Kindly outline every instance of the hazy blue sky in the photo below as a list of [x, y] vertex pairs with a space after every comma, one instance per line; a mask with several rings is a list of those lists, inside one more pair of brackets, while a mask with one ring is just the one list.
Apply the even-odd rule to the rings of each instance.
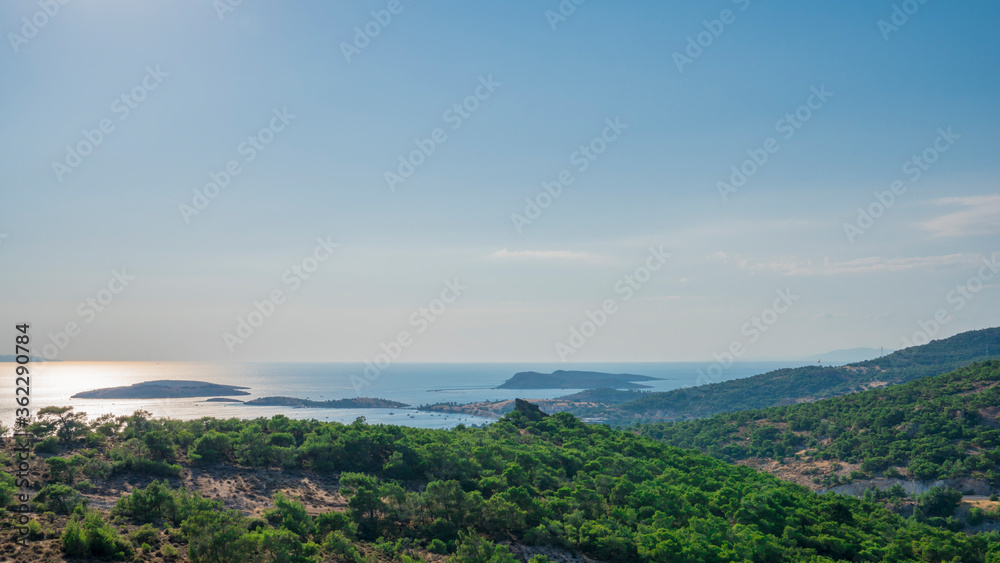
[[[228, 12], [209, 1], [15, 1], [0, 5], [0, 26], [8, 42], [0, 51], [0, 319], [32, 322], [36, 345], [59, 341], [62, 359], [358, 361], [373, 357], [405, 331], [398, 361], [558, 361], [560, 348], [569, 361], [706, 361], [738, 341], [746, 359], [797, 356], [856, 346], [897, 348], [937, 314], [944, 321], [936, 336], [1000, 324], [1000, 284], [981, 259], [1000, 258], [998, 5], [994, 2], [897, 1], [771, 2], [752, 0], [675, 3], [588, 0], [558, 20], [559, 1], [462, 2], [421, 0], [345, 2], [245, 0]], [[223, 338], [277, 289], [285, 300], [241, 343]], [[565, 169], [573, 181], [528, 225], [525, 198], [536, 199]], [[404, 182], [386, 181], [418, 144], [435, 148]], [[239, 171], [219, 196], [199, 202], [194, 194], [228, 165]], [[870, 225], [858, 214], [895, 186], [894, 202]], [[571, 343], [571, 327], [586, 328], [589, 310], [604, 326]], [[467, 287], [440, 311], [445, 279]], [[736, 192], [728, 189], [735, 166], [754, 172]], [[643, 284], [625, 279], [647, 263], [657, 268]], [[340, 245], [314, 255], [319, 237]], [[592, 160], [578, 152], [585, 145], [604, 152]], [[318, 266], [306, 279], [286, 269]], [[77, 161], [66, 146], [90, 152]], [[71, 321], [79, 333], [59, 335]]]

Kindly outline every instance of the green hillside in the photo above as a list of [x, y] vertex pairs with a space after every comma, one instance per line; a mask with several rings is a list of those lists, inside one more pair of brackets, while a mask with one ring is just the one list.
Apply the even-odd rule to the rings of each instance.
[[[873, 502], [819, 494], [750, 468], [728, 464], [695, 451], [678, 449], [632, 433], [582, 423], [567, 413], [546, 416], [522, 402], [516, 411], [487, 428], [440, 430], [290, 420], [281, 416], [250, 421], [205, 419], [188, 421], [150, 419], [142, 413], [120, 418], [105, 416], [89, 424], [66, 409], [47, 409], [35, 431], [48, 437], [37, 444], [33, 468], [41, 478], [34, 493], [30, 547], [13, 554], [14, 560], [39, 561], [105, 557], [123, 560], [255, 561], [453, 561], [457, 563], [541, 563], [575, 553], [610, 562], [951, 561], [993, 563], [1000, 561], [1000, 534], [967, 536], [901, 518]], [[4, 505], [12, 501], [13, 478], [5, 475], [0, 484]], [[279, 490], [261, 503], [261, 491]]]
[[946, 373], [975, 362], [1000, 357], [1000, 328], [991, 328], [961, 334], [942, 340], [902, 350], [878, 359], [837, 367], [811, 366], [778, 370], [747, 378], [660, 393], [649, 393], [634, 401], [611, 407], [576, 412], [581, 416], [602, 417], [614, 424], [709, 417], [714, 414], [791, 404], [838, 396], [879, 386], [902, 383], [924, 377]]
[[901, 476], [922, 480], [970, 476], [988, 480], [995, 487], [1000, 487], [1000, 361], [995, 360], [977, 364], [946, 374], [811, 403], [717, 415], [707, 419], [639, 426], [641, 433], [678, 447], [694, 448], [728, 461], [756, 458], [782, 459], [797, 454], [807, 459], [832, 460], [859, 465], [860, 477]]

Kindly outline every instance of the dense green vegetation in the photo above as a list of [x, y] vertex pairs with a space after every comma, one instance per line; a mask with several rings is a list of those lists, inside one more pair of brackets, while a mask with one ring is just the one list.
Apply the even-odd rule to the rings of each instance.
[[880, 475], [897, 476], [903, 474], [915, 479], [934, 479], [972, 475], [988, 479], [996, 487], [1000, 487], [1000, 426], [1000, 361], [988, 361], [942, 375], [811, 403], [718, 415], [711, 418], [684, 422], [651, 424], [638, 427], [641, 433], [678, 447], [699, 449], [721, 459], [731, 461], [754, 457], [784, 458], [802, 451], [802, 456], [858, 464], [864, 476]]
[[[47, 524], [64, 523], [59, 534], [64, 555], [129, 559], [178, 552], [192, 561], [411, 561], [443, 555], [456, 562], [516, 562], [508, 544], [549, 546], [609, 561], [692, 561], [948, 561], [997, 563], [1000, 559], [1000, 535], [964, 536], [892, 514], [875, 501], [816, 494], [766, 474], [607, 427], [588, 426], [566, 413], [548, 417], [520, 402], [518, 410], [483, 430], [459, 426], [451, 431], [293, 420], [280, 416], [265, 420], [152, 420], [144, 413], [70, 425], [59, 437], [60, 455], [46, 460], [49, 473], [36, 499], [36, 511], [51, 510]], [[339, 476], [340, 491], [348, 500], [347, 510], [310, 516], [299, 500], [279, 494], [261, 517], [245, 514], [183, 487], [170, 468], [208, 468], [237, 465], [248, 467], [278, 467]], [[73, 491], [98, 487], [113, 473], [142, 482], [107, 512], [92, 507]], [[148, 474], [166, 476], [156, 482]]]
[[612, 423], [621, 424], [662, 420], [682, 420], [712, 416], [716, 414], [791, 404], [804, 400], [813, 401], [863, 390], [875, 385], [896, 384], [949, 372], [979, 361], [1000, 357], [1000, 327], [959, 334], [950, 338], [899, 351], [881, 358], [840, 367], [811, 366], [780, 370], [747, 378], [660, 393], [650, 393], [634, 401], [607, 408], [575, 411], [579, 416], [602, 417]]

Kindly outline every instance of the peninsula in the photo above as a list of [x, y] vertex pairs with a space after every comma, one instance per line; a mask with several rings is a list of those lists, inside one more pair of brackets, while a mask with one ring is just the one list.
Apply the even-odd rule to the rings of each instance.
[[410, 406], [404, 403], [382, 399], [372, 398], [348, 398], [336, 400], [318, 401], [288, 397], [276, 396], [255, 399], [243, 402], [244, 405], [257, 406], [279, 406], [303, 408], [319, 408], [338, 409], [361, 408], [377, 409], [382, 408], [406, 408]]

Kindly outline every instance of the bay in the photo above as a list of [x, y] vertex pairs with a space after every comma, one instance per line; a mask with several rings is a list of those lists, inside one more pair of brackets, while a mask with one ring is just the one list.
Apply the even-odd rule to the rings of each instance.
[[[365, 365], [354, 363], [221, 363], [199, 362], [67, 362], [31, 363], [31, 407], [33, 411], [46, 406], [70, 406], [93, 417], [103, 414], [126, 415], [140, 409], [151, 412], [154, 416], [190, 420], [208, 416], [222, 418], [258, 418], [283, 414], [292, 418], [350, 422], [362, 416], [367, 422], [433, 428], [449, 428], [461, 423], [468, 425], [487, 423], [491, 420], [470, 416], [418, 412], [413, 409], [325, 409], [249, 406], [234, 403], [206, 402], [204, 398], [160, 399], [73, 399], [73, 394], [99, 388], [125, 386], [152, 380], [191, 380], [248, 387], [250, 395], [233, 398], [245, 400], [269, 396], [284, 396], [315, 400], [371, 397], [403, 402], [413, 407], [440, 402], [462, 403], [520, 398], [530, 400], [549, 399], [570, 394], [577, 390], [516, 390], [495, 388], [519, 371], [550, 372], [561, 369], [645, 375], [662, 379], [642, 383], [650, 386], [649, 391], [664, 391], [697, 385], [698, 370], [705, 370], [709, 364], [685, 362], [629, 363], [404, 363], [390, 365], [370, 381], [364, 375]], [[781, 368], [802, 366], [802, 362], [737, 362], [725, 372], [720, 380], [743, 378]], [[15, 407], [13, 385], [6, 405], [0, 398], [0, 416], [6, 426], [12, 426]], [[8, 381], [13, 383], [16, 363], [0, 363], [0, 373], [9, 374]]]

